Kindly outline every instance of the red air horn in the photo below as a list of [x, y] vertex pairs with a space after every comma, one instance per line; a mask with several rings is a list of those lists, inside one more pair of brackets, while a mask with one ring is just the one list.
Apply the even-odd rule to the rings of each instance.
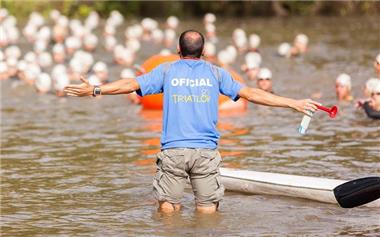
[[329, 108], [322, 106], [317, 105], [317, 108], [320, 110], [322, 110], [328, 113], [331, 118], [334, 118], [336, 115], [338, 111], [338, 110], [337, 106], [332, 106], [334, 107]]

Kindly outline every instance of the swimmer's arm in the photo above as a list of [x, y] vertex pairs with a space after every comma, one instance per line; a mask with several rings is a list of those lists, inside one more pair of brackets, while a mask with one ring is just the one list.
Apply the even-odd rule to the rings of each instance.
[[[139, 89], [140, 87], [136, 80], [133, 78], [129, 79], [122, 79], [109, 83], [100, 86], [101, 92], [101, 94], [106, 95], [126, 94], [130, 93]], [[81, 97], [86, 96], [92, 96], [93, 94], [94, 86], [90, 85], [87, 79], [82, 76], [80, 78], [83, 83], [81, 84], [76, 85], [72, 84], [65, 87], [64, 92], [69, 96]]]
[[283, 97], [269, 93], [263, 90], [257, 88], [243, 87], [239, 92], [239, 96], [253, 103], [267, 106], [278, 107], [291, 108], [297, 111], [302, 113], [309, 114], [309, 111], [314, 111], [318, 110], [316, 105], [320, 105], [320, 103], [313, 101], [309, 99], [297, 100], [289, 98]]

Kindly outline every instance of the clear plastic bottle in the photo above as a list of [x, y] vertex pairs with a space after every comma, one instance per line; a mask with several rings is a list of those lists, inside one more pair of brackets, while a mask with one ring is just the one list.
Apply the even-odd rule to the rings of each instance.
[[303, 135], [307, 133], [306, 132], [310, 123], [311, 119], [313, 115], [313, 112], [309, 111], [309, 115], [304, 115], [302, 120], [298, 128], [298, 132]]

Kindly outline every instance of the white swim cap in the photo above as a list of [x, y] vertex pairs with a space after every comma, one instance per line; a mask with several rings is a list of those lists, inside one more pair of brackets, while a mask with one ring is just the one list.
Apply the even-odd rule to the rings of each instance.
[[44, 19], [42, 15], [40, 13], [36, 12], [32, 12], [29, 19], [30, 23], [31, 23], [37, 27], [39, 27], [43, 25], [44, 25]]
[[347, 86], [350, 90], [351, 88], [351, 77], [347, 74], [343, 73], [339, 75], [336, 80], [336, 83], [340, 84], [338, 85]]
[[374, 86], [372, 92], [373, 93], [380, 93], [380, 82], [379, 82], [375, 85]]
[[104, 32], [108, 35], [115, 35], [116, 31], [115, 27], [113, 25], [107, 24], [104, 29]]
[[29, 63], [28, 68], [37, 75], [39, 75], [41, 73], [41, 69], [38, 64], [34, 63], [31, 64], [30, 65]]
[[98, 26], [99, 22], [99, 16], [97, 12], [95, 11], [91, 11], [91, 12], [88, 16], [85, 21], [85, 27], [90, 30], [92, 30], [96, 28]]
[[216, 16], [212, 13], [207, 13], [206, 15], [205, 13], [204, 20], [206, 23], [214, 23], [216, 20]]
[[63, 27], [67, 27], [69, 23], [69, 21], [67, 17], [62, 15], [58, 18], [57, 23], [58, 25]]
[[18, 60], [16, 58], [12, 57], [8, 58], [7, 58], [6, 62], [9, 68], [10, 67], [17, 67]]
[[305, 45], [309, 44], [308, 43], [308, 37], [304, 34], [298, 34], [295, 38], [295, 42], [298, 43]]
[[245, 55], [245, 61], [248, 68], [251, 69], [255, 68], [260, 67], [262, 60], [262, 58], [260, 54], [256, 52], [250, 52]]
[[128, 48], [123, 48], [123, 50], [121, 52], [121, 56], [124, 62], [128, 65], [132, 64], [134, 60], [134, 54], [132, 50]]
[[25, 73], [25, 75], [29, 80], [33, 80], [37, 79], [38, 76], [41, 72], [41, 70], [39, 66], [35, 64], [29, 64], [27, 68], [24, 73]]
[[226, 51], [227, 51], [230, 57], [231, 62], [235, 61], [236, 58], [238, 53], [235, 47], [231, 45], [230, 45], [226, 47]]
[[126, 47], [130, 49], [131, 50], [135, 53], [135, 52], [139, 51], [141, 46], [140, 41], [134, 38], [133, 39], [129, 39], [126, 43]]
[[99, 61], [93, 66], [93, 70], [96, 72], [108, 72], [108, 70], [107, 65], [103, 62]]
[[60, 43], [56, 44], [55, 44], [52, 49], [53, 53], [65, 53], [64, 45], [62, 44], [58, 44]]
[[24, 60], [28, 63], [35, 63], [35, 62], [37, 58], [36, 54], [33, 52], [29, 52], [24, 55]]
[[166, 40], [170, 40], [172, 41], [176, 38], [176, 34], [174, 30], [172, 29], [167, 29], [164, 31], [164, 35]]
[[251, 34], [249, 37], [249, 44], [250, 48], [254, 48], [255, 49], [259, 47], [261, 41], [260, 37], [256, 34]]
[[7, 29], [7, 33], [8, 41], [12, 44], [18, 43], [17, 42], [19, 38], [19, 30], [15, 27], [11, 27]]
[[8, 67], [6, 63], [4, 62], [0, 62], [0, 73], [4, 73], [8, 71]]
[[42, 52], [46, 50], [47, 48], [47, 42], [45, 41], [39, 40], [35, 42], [34, 46], [34, 50], [37, 54]]
[[122, 24], [124, 19], [122, 15], [119, 11], [115, 10], [113, 10], [110, 15], [110, 18], [109, 18], [112, 25], [117, 26], [121, 25]]
[[179, 21], [177, 17], [175, 16], [170, 16], [169, 18], [168, 16], [166, 23], [167, 21], [167, 25], [170, 27], [168, 28], [176, 29], [178, 27]]
[[60, 76], [60, 75], [68, 73], [67, 72], [66, 67], [62, 64], [58, 64], [54, 66], [52, 70], [52, 77], [54, 80]]
[[2, 24], [3, 26], [4, 27], [8, 29], [11, 27], [16, 27], [17, 21], [16, 17], [12, 15], [9, 16], [3, 20]]
[[225, 50], [221, 50], [217, 55], [218, 61], [222, 64], [227, 64], [231, 63], [230, 57], [229, 53]]
[[55, 9], [53, 9], [49, 14], [50, 19], [54, 21], [55, 22], [57, 22], [60, 16], [61, 15], [59, 11]]
[[113, 50], [113, 49], [117, 43], [117, 41], [115, 37], [113, 36], [106, 36], [105, 39], [105, 48], [108, 50]]
[[142, 27], [146, 30], [151, 31], [156, 28], [157, 28], [158, 24], [157, 21], [154, 20], [150, 18], [144, 18], [141, 22]]
[[171, 53], [170, 49], [164, 48], [166, 49], [162, 49], [159, 54], [163, 56], [167, 56], [172, 54]]
[[17, 65], [17, 69], [20, 71], [24, 71], [26, 70], [28, 65], [27, 64], [25, 60], [20, 60]]
[[98, 39], [96, 35], [92, 34], [87, 34], [89, 35], [85, 35], [83, 41], [84, 39], [84, 44], [88, 46], [96, 46], [98, 42]]
[[164, 33], [159, 29], [154, 29], [152, 32], [152, 37], [154, 41], [158, 43], [162, 42], [162, 41], [164, 37]]
[[74, 57], [70, 60], [69, 65], [71, 70], [76, 73], [82, 73], [83, 71], [83, 67], [81, 62], [79, 58], [76, 58]]
[[207, 32], [215, 32], [216, 28], [214, 24], [210, 23], [207, 23], [205, 26], [206, 33]]
[[76, 53], [76, 54], [80, 60], [83, 66], [82, 73], [86, 73], [89, 70], [91, 66], [94, 62], [93, 54], [80, 50]]
[[89, 84], [93, 86], [98, 86], [102, 84], [100, 79], [95, 75], [90, 75], [88, 79]]
[[44, 68], [47, 67], [51, 66], [52, 65], [52, 61], [53, 61], [51, 56], [50, 53], [46, 52], [42, 52], [38, 57], [38, 62], [40, 66]]
[[51, 35], [51, 31], [49, 27], [45, 26], [41, 28], [38, 32], [37, 39], [39, 40], [46, 41], [50, 41]]
[[120, 74], [120, 77], [124, 79], [131, 78], [135, 78], [135, 73], [130, 69], [123, 69]]
[[291, 48], [291, 45], [288, 43], [281, 43], [279, 46], [277, 51], [280, 56], [285, 56], [283, 57], [289, 56]]
[[236, 28], [233, 32], [232, 37], [233, 39], [242, 37], [246, 38], [246, 33], [243, 29], [239, 28]]
[[210, 42], [206, 42], [204, 46], [204, 48], [206, 56], [215, 56], [216, 52], [216, 48], [214, 44]]
[[49, 74], [45, 73], [41, 73], [41, 75], [40, 73], [36, 79], [35, 84], [35, 85], [38, 90], [42, 91], [46, 91], [50, 90], [52, 82], [50, 77]]
[[53, 78], [54, 82], [54, 89], [57, 91], [63, 91], [64, 88], [68, 85], [69, 85], [70, 81], [68, 76], [67, 73], [64, 73], [60, 74], [60, 75]]
[[237, 37], [239, 38], [234, 38], [234, 42], [236, 46], [236, 47], [241, 48], [247, 47], [246, 46], [247, 42], [247, 38], [245, 37]]
[[132, 26], [131, 26], [126, 29], [125, 34], [126, 38], [130, 39], [131, 38], [140, 38], [142, 35], [144, 30], [142, 26], [137, 24]]
[[5, 57], [7, 58], [12, 57], [17, 59], [20, 58], [21, 54], [21, 51], [19, 47], [14, 45], [12, 45], [5, 49]]
[[29, 24], [25, 26], [23, 30], [23, 33], [25, 36], [32, 37], [34, 38], [37, 32], [37, 27], [33, 25]]
[[272, 72], [267, 68], [261, 68], [258, 74], [257, 78], [260, 79], [268, 79], [266, 80], [270, 79], [268, 80], [272, 79]]
[[81, 42], [79, 38], [72, 36], [68, 37], [65, 41], [65, 44], [67, 48], [79, 49], [81, 46]]
[[380, 84], [380, 79], [378, 78], [371, 78], [367, 80], [366, 85], [366, 89], [370, 92], [368, 93], [372, 93], [374, 88], [378, 85], [376, 84]]
[[5, 8], [0, 8], [0, 18], [4, 18], [8, 16], [8, 10]]

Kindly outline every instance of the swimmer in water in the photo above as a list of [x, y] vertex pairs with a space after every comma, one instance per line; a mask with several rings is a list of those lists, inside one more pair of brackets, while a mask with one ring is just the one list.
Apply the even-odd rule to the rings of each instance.
[[245, 65], [244, 63], [241, 67], [241, 70], [244, 71], [250, 81], [255, 81], [260, 70], [260, 66], [262, 59], [260, 54], [256, 52], [250, 52], [246, 54], [245, 59]]
[[298, 56], [302, 54], [306, 53], [308, 46], [308, 41], [309, 41], [308, 37], [304, 34], [299, 34], [295, 37], [294, 41], [293, 46], [291, 50], [291, 55], [294, 56]]
[[371, 96], [373, 88], [374, 88], [377, 83], [380, 83], [380, 79], [376, 78], [369, 78], [366, 83], [363, 91], [365, 99], [361, 99], [357, 101], [355, 106], [358, 108], [363, 107], [363, 106], [365, 102], [369, 102], [371, 100]]
[[272, 87], [272, 75], [271, 71], [267, 68], [261, 68], [257, 76], [257, 88], [258, 88], [270, 93], [274, 93]]
[[374, 119], [380, 119], [380, 80], [378, 80], [376, 84], [375, 82], [372, 89], [371, 87], [371, 97], [369, 101], [367, 101], [363, 104], [363, 108], [368, 117]]
[[353, 100], [353, 98], [351, 94], [351, 77], [347, 74], [343, 73], [338, 76], [336, 80], [336, 95], [338, 100], [340, 101], [344, 101], [349, 102]]

